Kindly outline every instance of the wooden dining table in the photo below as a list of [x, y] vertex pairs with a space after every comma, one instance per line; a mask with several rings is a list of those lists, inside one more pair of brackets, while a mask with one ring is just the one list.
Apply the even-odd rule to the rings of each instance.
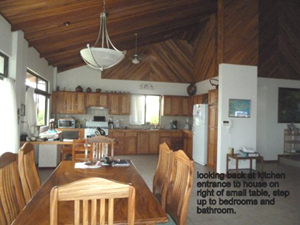
[[[135, 224], [153, 224], [168, 221], [166, 214], [145, 182], [138, 172], [134, 165], [130, 160], [130, 166], [126, 167], [121, 167], [103, 166], [99, 168], [75, 169], [75, 163], [68, 161], [62, 161], [41, 188], [20, 213], [12, 224], [15, 225], [49, 225], [50, 221], [50, 191], [54, 186], [66, 184], [77, 180], [89, 177], [99, 177], [126, 183], [130, 183], [136, 188], [135, 215]], [[59, 202], [58, 217], [59, 224], [73, 224], [74, 209], [73, 202]], [[126, 224], [127, 210], [127, 202], [122, 199], [115, 201], [114, 222], [118, 224]]]

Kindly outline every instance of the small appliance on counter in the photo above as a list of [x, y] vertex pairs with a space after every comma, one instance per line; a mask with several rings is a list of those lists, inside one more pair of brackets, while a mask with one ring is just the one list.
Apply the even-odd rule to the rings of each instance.
[[173, 121], [172, 119], [170, 122], [170, 129], [175, 130], [177, 129], [177, 121], [175, 120]]
[[76, 122], [74, 118], [60, 118], [62, 119], [58, 119], [58, 128], [75, 128], [75, 126]]
[[116, 120], [114, 124], [114, 128], [119, 129], [120, 127], [120, 121], [118, 120]]
[[186, 123], [184, 127], [184, 130], [190, 130], [189, 119], [186, 119]]

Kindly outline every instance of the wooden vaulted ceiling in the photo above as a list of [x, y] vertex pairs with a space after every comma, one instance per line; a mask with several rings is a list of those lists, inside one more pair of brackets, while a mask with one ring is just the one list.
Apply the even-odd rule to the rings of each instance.
[[[85, 48], [87, 43], [94, 44], [98, 34], [99, 28], [99, 15], [103, 10], [102, 0], [32, 0], [28, 1], [20, 0], [2, 0], [0, 6], [0, 13], [12, 25], [12, 31], [22, 30], [29, 45], [33, 47], [48, 61], [49, 65], [57, 67], [59, 72], [78, 67], [84, 65], [79, 53], [81, 49]], [[194, 41], [198, 33], [201, 22], [208, 19], [217, 9], [217, 1], [213, 0], [106, 0], [106, 10], [109, 14], [107, 27], [110, 37], [114, 45], [121, 50], [130, 50], [134, 49], [135, 41], [134, 33], [138, 33], [138, 43], [139, 47], [150, 45], [166, 41], [170, 39], [177, 39], [184, 40], [190, 43]], [[69, 26], [64, 25], [65, 22], [70, 22]]]

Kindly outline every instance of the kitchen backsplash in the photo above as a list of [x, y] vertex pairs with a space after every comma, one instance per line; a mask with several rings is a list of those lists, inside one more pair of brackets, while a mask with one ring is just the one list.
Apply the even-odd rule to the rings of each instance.
[[[64, 114], [58, 114], [52, 115], [56, 120], [60, 118], [71, 117], [75, 118], [76, 120], [80, 121], [82, 127], [85, 127], [85, 121], [92, 120], [93, 120], [94, 116], [105, 116], [107, 122], [110, 117], [114, 122], [118, 119], [120, 123], [120, 127], [137, 128], [141, 128], [141, 126], [134, 126], [130, 125], [129, 116], [127, 115], [109, 115], [108, 113], [108, 109], [90, 108], [87, 109], [87, 114], [72, 114], [68, 115]], [[171, 119], [172, 121], [176, 120], [177, 122], [178, 129], [184, 129], [188, 118], [188, 123], [191, 130], [192, 124], [192, 117], [174, 116], [161, 116], [161, 120], [160, 125], [161, 128], [169, 129], [170, 127], [170, 123]]]

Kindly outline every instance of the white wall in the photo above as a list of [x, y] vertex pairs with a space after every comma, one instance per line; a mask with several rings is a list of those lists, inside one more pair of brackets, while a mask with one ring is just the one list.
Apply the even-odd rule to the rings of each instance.
[[[203, 94], [207, 94], [208, 92], [208, 90], [212, 90], [215, 89], [215, 86], [212, 86], [209, 81], [209, 79], [207, 80], [196, 83], [197, 91], [196, 90], [196, 95]], [[220, 82], [214, 81], [213, 80], [213, 84], [217, 84]], [[213, 79], [219, 79], [218, 77], [214, 77]]]
[[[134, 94], [150, 94], [173, 95], [178, 95], [187, 96], [187, 86], [190, 84], [158, 82], [142, 81], [118, 80], [106, 79], [102, 79], [100, 71], [92, 69], [87, 66], [83, 66], [78, 68], [62, 72], [57, 74], [57, 84], [62, 91], [64, 89], [74, 91], [79, 84], [85, 91], [87, 87], [91, 88], [93, 92], [98, 88], [102, 89], [102, 91], [128, 91]], [[145, 83], [152, 84], [153, 90], [140, 89], [140, 85]]]
[[[227, 64], [219, 64], [219, 99], [218, 122], [218, 141], [217, 172], [223, 173], [226, 172], [226, 156], [229, 147], [233, 147], [237, 153], [243, 146], [251, 147], [256, 150], [256, 136], [257, 104], [257, 66], [247, 66]], [[250, 118], [232, 118], [228, 116], [229, 108], [229, 99], [247, 99], [251, 100]], [[224, 121], [228, 121], [229, 119], [232, 123], [232, 127], [229, 131], [227, 127], [222, 125]]]
[[[258, 107], [257, 134], [257, 148], [264, 157], [265, 160], [277, 160], [278, 154], [283, 154], [284, 138], [284, 131], [287, 127], [287, 123], [278, 123], [278, 93], [279, 87], [290, 88], [300, 88], [300, 81], [292, 80], [275, 79], [265, 78], [258, 78]], [[296, 124], [297, 127], [300, 127], [300, 125]]]
[[[42, 77], [49, 81], [49, 90], [53, 89], [52, 88], [53, 82], [53, 78], [56, 73], [56, 68], [49, 66], [47, 61], [40, 57], [39, 53], [33, 48], [28, 48], [28, 42], [24, 39], [24, 35], [22, 31], [11, 32], [11, 27], [9, 23], [0, 15], [0, 50], [9, 56], [9, 77], [15, 80], [15, 87], [17, 103], [17, 106], [19, 109], [21, 104], [24, 104], [25, 100], [25, 93], [26, 89], [25, 86], [26, 72], [27, 68], [31, 69]], [[20, 123], [19, 130], [22, 128]]]

